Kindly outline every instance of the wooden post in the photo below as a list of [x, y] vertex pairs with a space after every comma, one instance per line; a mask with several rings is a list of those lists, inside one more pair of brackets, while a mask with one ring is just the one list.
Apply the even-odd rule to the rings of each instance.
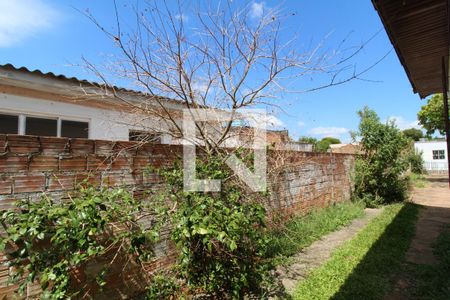
[[448, 171], [449, 189], [450, 187], [450, 156], [449, 158], [450, 152], [450, 124], [449, 115], [448, 94], [448, 79], [449, 81], [448, 73], [448, 69], [446, 68], [445, 57], [443, 57], [442, 60], [442, 77], [443, 91], [444, 113], [444, 120], [446, 136], [447, 150], [447, 156], [446, 156], [448, 163]]

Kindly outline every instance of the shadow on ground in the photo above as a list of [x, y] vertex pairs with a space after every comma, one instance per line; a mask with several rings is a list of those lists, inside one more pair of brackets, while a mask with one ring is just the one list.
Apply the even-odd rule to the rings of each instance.
[[[441, 176], [427, 178], [429, 184], [426, 188], [416, 189], [413, 193], [413, 203], [406, 204], [387, 228], [382, 236], [378, 239], [332, 299], [378, 299], [391, 300], [414, 299], [450, 299], [450, 292], [445, 282], [438, 280], [433, 280], [429, 273], [422, 270], [434, 270], [436, 275], [443, 264], [435, 254], [435, 248], [438, 238], [450, 224], [450, 193], [447, 178]], [[428, 294], [426, 290], [443, 291], [444, 298]], [[417, 217], [417, 222], [410, 221]]]
[[395, 276], [399, 271], [414, 234], [415, 221], [419, 209], [418, 205], [411, 203], [407, 203], [388, 226], [382, 235], [373, 245], [362, 260], [348, 277], [340, 289], [331, 299], [383, 299], [385, 295], [394, 284]]

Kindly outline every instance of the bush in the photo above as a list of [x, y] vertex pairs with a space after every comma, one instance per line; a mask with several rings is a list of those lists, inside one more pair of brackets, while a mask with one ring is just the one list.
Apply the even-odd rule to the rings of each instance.
[[408, 167], [407, 161], [404, 157], [404, 153], [407, 151], [408, 141], [396, 126], [394, 122], [389, 121], [385, 124], [381, 123], [376, 113], [366, 107], [358, 113], [360, 117], [359, 131], [353, 135], [356, 138], [360, 138], [360, 143], [364, 154], [356, 160], [355, 167], [355, 189], [354, 193], [355, 197], [362, 200], [369, 206], [376, 206], [406, 199], [406, 194], [408, 187], [408, 181], [404, 174]]
[[339, 139], [331, 137], [326, 137], [321, 140], [317, 142], [315, 146], [315, 150], [319, 152], [327, 152], [329, 149], [331, 144], [340, 144], [341, 142]]
[[220, 192], [183, 192], [183, 173], [179, 164], [159, 172], [166, 182], [164, 194], [159, 197], [172, 199], [166, 208], [167, 217], [173, 227], [172, 238], [176, 245], [179, 253], [177, 268], [180, 273], [181, 277], [193, 294], [204, 293], [210, 296], [221, 299], [234, 298], [241, 298], [245, 295], [264, 293], [266, 286], [270, 281], [272, 265], [267, 257], [267, 249], [269, 240], [266, 231], [266, 212], [263, 204], [255, 193], [248, 193], [243, 185], [235, 178], [220, 156], [207, 156], [197, 160], [197, 174], [198, 178], [218, 179], [222, 180]]
[[9, 258], [9, 265], [15, 269], [11, 279], [20, 285], [19, 292], [23, 292], [28, 283], [38, 282], [43, 290], [42, 299], [65, 299], [76, 296], [81, 290], [75, 291], [71, 289], [76, 281], [72, 276], [74, 270], [83, 266], [113, 251], [113, 259], [98, 271], [92, 283], [97, 283], [99, 288], [106, 284], [104, 278], [115, 257], [114, 253], [127, 256], [139, 263], [147, 260], [153, 257], [152, 247], [158, 236], [158, 228], [145, 229], [140, 226], [138, 221], [140, 213], [145, 209], [143, 202], [135, 200], [130, 194], [122, 189], [98, 189], [91, 187], [81, 187], [77, 194], [64, 201], [52, 199], [44, 195], [39, 201], [22, 200], [17, 203], [17, 208], [3, 212], [2, 219], [6, 230], [1, 239], [1, 251], [5, 250]]
[[154, 274], [147, 289], [146, 293], [145, 298], [149, 300], [158, 299], [179, 299], [181, 295], [181, 286], [179, 282], [175, 276], [169, 272], [158, 272], [160, 273]]
[[143, 278], [148, 284], [145, 296], [149, 299], [175, 299], [187, 295], [205, 294], [219, 299], [242, 298], [246, 295], [263, 295], [273, 281], [270, 271], [273, 267], [267, 253], [269, 239], [266, 227], [266, 214], [261, 195], [253, 193], [234, 177], [224, 162], [223, 156], [206, 156], [197, 163], [197, 173], [201, 178], [222, 179], [221, 191], [212, 193], [183, 191], [183, 173], [180, 164], [158, 171], [165, 181], [165, 190], [149, 196], [152, 201], [135, 200], [131, 194], [122, 189], [98, 189], [94, 187], [82, 187], [66, 201], [58, 201], [45, 196], [35, 202], [24, 200], [17, 203], [18, 209], [4, 211], [2, 218], [6, 231], [0, 241], [1, 249], [6, 251], [10, 258], [10, 266], [15, 269], [13, 280], [19, 283], [22, 292], [28, 283], [39, 282], [44, 292], [41, 297], [47, 299], [65, 299], [77, 296], [81, 291], [72, 290], [75, 285], [73, 271], [90, 263], [95, 263], [113, 251], [112, 260], [101, 267], [91, 280], [101, 289], [106, 283], [105, 279], [116, 253], [125, 256], [121, 262], [133, 259], [139, 266], [153, 258], [153, 246], [160, 239], [159, 234], [162, 227], [171, 226], [172, 232], [171, 238], [176, 245], [179, 255], [178, 264], [167, 273], [154, 275], [150, 279], [142, 268]]
[[416, 152], [414, 148], [413, 143], [407, 153], [405, 158], [411, 172], [417, 174], [422, 174], [426, 173], [426, 171], [424, 167], [424, 161], [421, 152]]

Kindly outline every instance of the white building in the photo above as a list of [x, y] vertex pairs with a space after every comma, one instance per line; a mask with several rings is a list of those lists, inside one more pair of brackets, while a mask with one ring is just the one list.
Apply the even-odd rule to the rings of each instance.
[[424, 166], [426, 170], [430, 173], [446, 173], [448, 170], [448, 157], [446, 141], [444, 140], [433, 140], [431, 141], [421, 141], [415, 142], [415, 148], [417, 152], [421, 153], [424, 161]]
[[[50, 73], [44, 73], [39, 70], [31, 71], [26, 68], [17, 68], [10, 64], [0, 66], [0, 134], [12, 134], [97, 139], [102, 140], [125, 141], [145, 138], [156, 143], [171, 144], [178, 144], [183, 143], [181, 139], [174, 137], [175, 127], [172, 121], [160, 116], [164, 115], [161, 105], [167, 110], [180, 128], [182, 124], [182, 111], [185, 105], [178, 101], [161, 97], [157, 97], [140, 92], [117, 87], [111, 88], [101, 84]], [[271, 143], [284, 144], [279, 149], [285, 149], [301, 151], [311, 151], [307, 145], [295, 144], [290, 141], [287, 133], [267, 130], [267, 141]], [[242, 146], [242, 136], [238, 136], [241, 138], [226, 146], [234, 147]]]
[[[103, 85], [51, 73], [43, 73], [39, 70], [31, 71], [25, 68], [17, 68], [12, 65], [8, 64], [0, 66], [0, 134], [15, 134], [62, 137], [128, 141], [139, 138], [139, 134], [154, 134], [159, 143], [172, 143], [172, 136], [164, 133], [171, 131], [167, 129], [168, 123], [149, 116], [143, 113], [139, 115], [139, 106], [146, 105], [145, 109], [158, 107], [153, 97], [140, 92], [128, 90], [121, 88], [114, 89], [115, 95]], [[173, 99], [159, 98], [168, 110], [179, 116], [184, 106]], [[124, 105], [124, 100], [132, 104]]]

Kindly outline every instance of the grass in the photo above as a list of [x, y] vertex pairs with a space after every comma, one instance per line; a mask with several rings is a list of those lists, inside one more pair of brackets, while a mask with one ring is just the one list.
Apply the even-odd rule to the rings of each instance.
[[360, 217], [364, 214], [364, 204], [357, 202], [349, 202], [339, 203], [328, 207], [312, 211], [307, 215], [295, 217], [281, 228], [274, 230], [270, 233], [270, 252], [274, 258], [275, 256], [278, 264], [286, 262], [287, 258], [297, 253], [302, 249], [310, 245], [327, 233], [334, 231], [348, 224], [355, 218]]
[[313, 271], [308, 278], [301, 282], [294, 292], [293, 299], [299, 300], [304, 299], [381, 299], [392, 288], [394, 275], [400, 270], [405, 255], [415, 231], [415, 222], [417, 218], [419, 207], [412, 203], [387, 205], [381, 214], [373, 220], [351, 240], [347, 242], [335, 251], [329, 261], [319, 268]]
[[450, 299], [450, 228], [448, 228], [440, 234], [433, 246], [435, 255], [439, 262], [437, 265], [419, 265], [408, 263], [405, 269], [410, 278], [412, 278], [413, 286], [409, 291], [411, 298], [422, 299], [445, 300]]
[[425, 178], [422, 174], [411, 173], [409, 176], [410, 181], [412, 186], [418, 188], [422, 188], [426, 187], [427, 183], [426, 179]]

